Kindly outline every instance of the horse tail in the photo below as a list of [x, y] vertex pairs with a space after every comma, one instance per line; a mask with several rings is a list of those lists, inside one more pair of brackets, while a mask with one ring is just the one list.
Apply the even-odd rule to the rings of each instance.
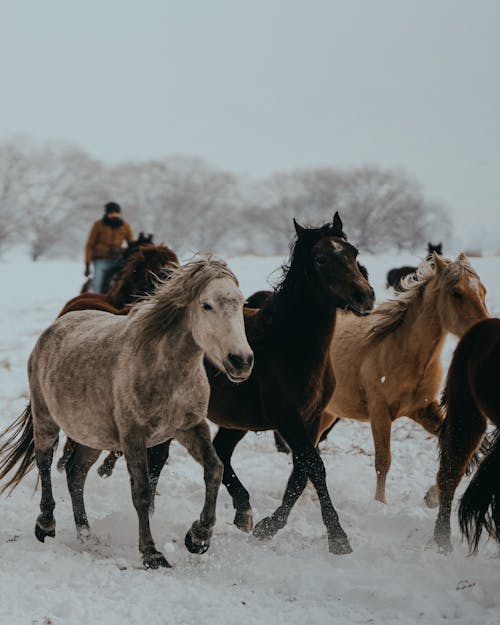
[[0, 480], [6, 477], [14, 468], [18, 462], [20, 463], [17, 469], [7, 483], [0, 488], [0, 494], [10, 488], [9, 494], [13, 491], [24, 477], [34, 466], [35, 462], [33, 422], [31, 404], [29, 402], [25, 409], [17, 419], [0, 434]]
[[477, 553], [479, 541], [483, 529], [500, 544], [500, 428], [497, 428], [490, 452], [479, 467], [469, 485], [461, 498], [458, 511], [459, 523], [462, 533], [467, 539], [471, 553]]

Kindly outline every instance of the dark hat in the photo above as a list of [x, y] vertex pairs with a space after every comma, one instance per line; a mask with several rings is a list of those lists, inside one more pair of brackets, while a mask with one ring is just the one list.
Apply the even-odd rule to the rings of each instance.
[[109, 202], [103, 207], [105, 208], [105, 212], [106, 214], [115, 213], [120, 213], [121, 209], [120, 205], [114, 202]]

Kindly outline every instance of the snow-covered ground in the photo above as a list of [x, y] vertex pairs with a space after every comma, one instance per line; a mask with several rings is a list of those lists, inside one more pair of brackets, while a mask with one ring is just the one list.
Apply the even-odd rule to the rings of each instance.
[[[291, 515], [288, 526], [267, 544], [240, 532], [232, 525], [233, 511], [229, 496], [223, 487], [219, 496], [217, 525], [209, 552], [201, 556], [190, 555], [184, 547], [184, 534], [201, 509], [203, 494], [202, 469], [174, 442], [170, 460], [161, 478], [152, 529], [158, 546], [174, 566], [172, 570], [149, 571], [142, 569], [137, 546], [137, 517], [131, 502], [128, 477], [123, 461], [119, 462], [112, 479], [101, 480], [93, 468], [87, 481], [86, 500], [91, 526], [100, 543], [91, 548], [78, 544], [64, 475], [53, 472], [57, 527], [57, 537], [40, 544], [32, 534], [38, 510], [39, 492], [34, 492], [36, 474], [30, 474], [11, 496], [0, 499], [0, 623], [7, 625], [157, 624], [230, 625], [243, 622], [248, 625], [371, 624], [397, 625], [450, 623], [489, 625], [500, 622], [500, 563], [496, 546], [484, 542], [477, 557], [469, 558], [453, 517], [454, 553], [446, 558], [436, 553], [431, 540], [436, 511], [425, 508], [422, 497], [435, 476], [437, 464], [436, 442], [414, 423], [402, 418], [393, 426], [393, 461], [387, 485], [388, 505], [373, 501], [375, 480], [371, 434], [367, 425], [343, 420], [322, 448], [330, 491], [354, 550], [350, 556], [330, 555], [315, 493], [309, 486]], [[76, 294], [83, 280], [79, 250], [74, 261], [45, 261], [33, 263], [20, 256], [0, 259], [0, 428], [9, 425], [23, 409], [27, 399], [26, 360], [38, 335], [55, 317], [66, 300]], [[248, 434], [235, 452], [234, 465], [250, 492], [256, 520], [276, 509], [290, 471], [290, 458], [275, 452], [271, 434]], [[246, 257], [229, 259], [246, 295], [266, 286], [266, 279], [284, 259]], [[490, 314], [500, 316], [500, 257], [471, 259], [487, 288]], [[363, 257], [379, 300], [386, 298], [385, 273], [391, 267], [416, 261], [410, 256]], [[448, 363], [456, 340], [447, 340], [442, 361]]]

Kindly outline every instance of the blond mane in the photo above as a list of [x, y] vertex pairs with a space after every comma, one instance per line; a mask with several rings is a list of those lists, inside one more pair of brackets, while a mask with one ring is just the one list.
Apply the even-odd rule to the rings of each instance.
[[433, 258], [421, 262], [414, 273], [410, 274], [401, 280], [402, 291], [396, 294], [396, 298], [388, 300], [377, 306], [371, 315], [373, 323], [367, 338], [368, 342], [378, 342], [391, 333], [401, 325], [410, 307], [420, 301], [426, 288], [431, 284], [437, 289], [451, 286], [467, 275], [479, 279], [478, 275], [470, 264], [466, 256], [462, 252], [455, 261], [441, 257], [439, 261], [446, 265], [442, 272], [436, 273], [436, 264]]

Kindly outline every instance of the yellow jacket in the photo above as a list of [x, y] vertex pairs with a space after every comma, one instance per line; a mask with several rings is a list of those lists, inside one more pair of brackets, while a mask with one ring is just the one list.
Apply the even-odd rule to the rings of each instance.
[[119, 256], [122, 245], [124, 241], [131, 242], [134, 238], [133, 232], [130, 225], [125, 221], [117, 228], [113, 228], [103, 223], [102, 218], [93, 224], [88, 237], [85, 249], [85, 263], [89, 263], [95, 259], [115, 259]]

